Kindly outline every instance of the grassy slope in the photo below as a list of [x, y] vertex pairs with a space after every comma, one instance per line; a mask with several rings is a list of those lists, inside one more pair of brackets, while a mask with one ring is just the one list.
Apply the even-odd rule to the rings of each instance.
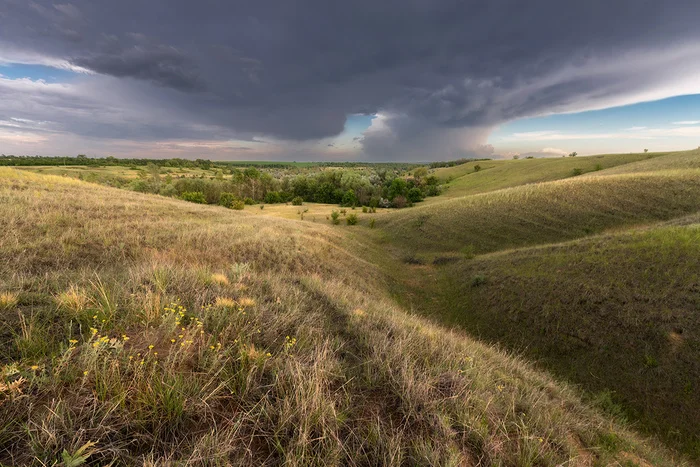
[[[645, 163], [629, 164], [629, 174], [604, 176], [615, 168], [584, 177], [518, 187], [454, 199], [387, 215], [378, 222], [378, 237], [395, 256], [417, 265], [393, 270], [398, 279], [395, 292], [416, 309], [469, 330], [473, 334], [534, 358], [553, 371], [595, 393], [609, 389], [630, 417], [682, 449], [700, 458], [700, 440], [695, 433], [700, 432], [700, 399], [695, 385], [700, 378], [700, 362], [697, 265], [700, 259], [698, 224], [700, 207], [700, 170], [663, 170], [693, 166], [698, 154], [688, 152], [656, 158]], [[672, 220], [666, 226], [638, 233], [626, 229]], [[565, 243], [557, 243], [603, 233], [607, 235]], [[425, 264], [434, 259], [443, 266]]]
[[[626, 410], [630, 417], [688, 452], [700, 455], [700, 339], [700, 274], [697, 267], [700, 262], [700, 224], [681, 227], [661, 227], [598, 237], [550, 246], [530, 248], [481, 256], [445, 266], [440, 273], [441, 300], [436, 305], [443, 317], [488, 341], [497, 341], [511, 349], [517, 349], [568, 380], [577, 382], [593, 393], [611, 391], [613, 401]], [[483, 278], [483, 284], [475, 284], [474, 277]]]
[[449, 200], [395, 212], [378, 218], [377, 224], [385, 233], [385, 239], [404, 250], [416, 251], [427, 256], [458, 253], [466, 247], [474, 253], [480, 253], [578, 238], [608, 229], [668, 219], [700, 210], [700, 171], [677, 171], [654, 174], [589, 177], [579, 177], [548, 183], [534, 184]]
[[52, 464], [83, 446], [93, 451], [90, 462], [161, 465], [183, 462], [193, 465], [254, 465], [269, 464], [312, 465], [471, 465], [478, 464], [532, 465], [636, 463], [673, 464], [680, 463], [584, 404], [572, 390], [502, 352], [410, 316], [386, 298], [378, 270], [351, 253], [361, 246], [329, 227], [252, 215], [7, 169], [0, 169], [0, 340], [0, 461], [11, 465]]
[[[450, 180], [444, 198], [454, 198], [528, 184], [558, 180], [570, 177], [577, 168], [586, 173], [602, 170], [662, 156], [668, 153], [640, 153], [638, 154], [619, 154], [603, 155], [568, 158], [551, 158], [481, 161], [464, 164], [449, 168], [438, 169], [433, 173], [443, 180]], [[481, 167], [480, 172], [473, 172], [476, 165]]]
[[605, 171], [604, 174], [638, 173], [643, 172], [653, 172], [663, 170], [675, 170], [700, 169], [700, 149], [669, 154], [653, 159], [640, 161], [616, 167]]

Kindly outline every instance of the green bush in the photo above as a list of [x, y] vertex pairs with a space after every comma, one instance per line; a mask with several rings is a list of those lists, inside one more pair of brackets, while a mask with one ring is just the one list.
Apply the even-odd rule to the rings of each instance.
[[362, 212], [364, 213], [368, 213], [368, 209], [367, 206], [363, 206], [362, 208]]
[[369, 223], [369, 227], [373, 229], [374, 227], [375, 229], [375, 224], [376, 220], [377, 219], [374, 218], [370, 219]]
[[358, 217], [356, 214], [352, 213], [353, 214], [349, 214], [346, 219], [347, 225], [356, 225], [358, 221]]
[[236, 197], [234, 194], [225, 192], [221, 194], [218, 204], [225, 207], [230, 208], [231, 208], [232, 205], [235, 200], [236, 202]]
[[572, 176], [578, 176], [583, 174], [583, 170], [579, 168], [574, 168], [572, 171]]
[[292, 199], [292, 205], [299, 206], [303, 204], [303, 200], [301, 197], [297, 196]]
[[474, 166], [474, 172], [479, 172], [481, 170], [481, 166], [477, 164], [477, 165]]
[[339, 220], [339, 216], [340, 216], [339, 212], [333, 210], [331, 214], [332, 222], [334, 225], [338, 225], [340, 221]]
[[245, 207], [245, 202], [241, 200], [237, 200], [233, 202], [231, 206], [233, 210], [243, 210]]
[[177, 191], [173, 185], [171, 184], [163, 184], [159, 190], [159, 194], [163, 196], [171, 197], [175, 197], [177, 193]]
[[350, 189], [346, 191], [346, 192], [343, 196], [341, 204], [344, 206], [348, 206], [348, 207], [357, 205], [357, 198], [354, 191]]
[[246, 197], [244, 200], [244, 204], [247, 205], [252, 205], [256, 204], [255, 200], [249, 197]]
[[408, 200], [413, 203], [422, 201], [423, 197], [423, 195], [420, 189], [416, 187], [415, 187], [413, 188], [412, 188], [408, 191], [407, 196]]
[[265, 203], [270, 204], [281, 203], [282, 201], [282, 197], [279, 192], [273, 191], [271, 191], [266, 194], [264, 198]]
[[200, 204], [206, 204], [206, 199], [203, 193], [201, 192], [183, 192], [181, 196], [181, 199], [187, 201]]
[[436, 196], [440, 195], [440, 188], [436, 185], [430, 185], [427, 190], [427, 196]]

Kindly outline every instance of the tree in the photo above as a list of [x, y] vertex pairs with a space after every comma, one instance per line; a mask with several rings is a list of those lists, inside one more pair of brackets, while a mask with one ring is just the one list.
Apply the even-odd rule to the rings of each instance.
[[414, 187], [409, 190], [407, 194], [407, 197], [410, 202], [414, 203], [422, 201], [423, 197], [423, 195], [420, 189], [416, 187]]
[[648, 149], [644, 149], [644, 153], [647, 153], [648, 151]]
[[388, 199], [391, 200], [398, 196], [402, 196], [406, 193], [407, 189], [407, 184], [405, 180], [401, 178], [395, 178], [391, 183], [388, 190]]
[[354, 191], [350, 189], [348, 190], [347, 190], [343, 196], [342, 201], [342, 205], [345, 206], [355, 206], [357, 203], [357, 198]]
[[568, 155], [570, 157], [576, 157], [578, 155], [577, 152], [573, 152]]
[[420, 179], [428, 175], [428, 169], [425, 167], [420, 167], [416, 169], [415, 168], [413, 175], [416, 179]]

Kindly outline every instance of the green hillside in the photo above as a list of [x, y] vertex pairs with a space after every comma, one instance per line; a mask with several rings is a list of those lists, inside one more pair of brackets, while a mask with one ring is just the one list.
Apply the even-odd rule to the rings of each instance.
[[457, 198], [386, 214], [378, 220], [374, 238], [394, 260], [405, 262], [400, 269], [387, 260], [384, 266], [395, 279], [392, 285], [395, 297], [416, 311], [466, 331], [482, 340], [522, 354], [565, 379], [582, 386], [598, 403], [695, 457], [700, 457], [700, 393], [695, 386], [700, 379], [700, 322], [698, 318], [700, 277], [697, 268], [700, 258], [700, 171], [693, 169], [693, 152], [656, 157], [647, 163], [658, 162], [658, 170], [608, 175], [608, 169], [589, 176], [527, 185]]
[[518, 358], [405, 312], [388, 296], [383, 271], [357, 255], [365, 249], [347, 229], [262, 216], [115, 189], [64, 178], [0, 169], [0, 390], [0, 462], [7, 465], [78, 465], [87, 459], [89, 465], [679, 465], [684, 461], [580, 399], [579, 392]]
[[541, 244], [573, 239], [615, 228], [674, 218], [700, 210], [700, 171], [677, 171], [651, 174], [590, 177], [578, 177], [548, 183], [534, 184], [442, 201], [390, 213], [379, 219], [377, 224], [384, 231], [383, 240], [404, 250], [411, 250], [418, 256], [432, 257], [438, 254], [483, 253], [524, 246]]
[[605, 171], [603, 174], [638, 173], [649, 172], [653, 172], [663, 170], [677, 170], [700, 169], [700, 149], [696, 150], [670, 153], [657, 158], [647, 160], [639, 161], [610, 169]]
[[[453, 167], [434, 170], [434, 175], [443, 180], [448, 182], [445, 197], [454, 198], [528, 184], [558, 180], [568, 178], [574, 175], [600, 171], [641, 161], [651, 160], [669, 153], [641, 153], [637, 154], [616, 154], [579, 157], [566, 157], [508, 160], [497, 160], [473, 162]], [[475, 166], [479, 166], [480, 170], [475, 172]]]
[[660, 227], [631, 232], [600, 236], [574, 242], [488, 254], [468, 260], [463, 259], [439, 268], [433, 292], [439, 297], [429, 311], [489, 342], [495, 342], [522, 353], [563, 377], [610, 401], [609, 409], [620, 412], [689, 452], [700, 454], [700, 392], [697, 386], [700, 379], [700, 273], [700, 223], [682, 227]]

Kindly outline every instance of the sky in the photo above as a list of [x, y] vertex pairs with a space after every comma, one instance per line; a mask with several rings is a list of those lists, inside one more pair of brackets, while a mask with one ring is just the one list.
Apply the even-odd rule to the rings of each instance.
[[0, 0], [0, 153], [23, 155], [75, 155], [164, 158], [169, 157], [250, 160], [285, 160], [432, 161], [466, 157], [559, 156], [575, 151], [583, 154], [691, 149], [700, 146], [700, 5], [697, 0], [630, 0], [571, 2], [556, 0], [402, 0], [340, 2], [335, 0], [263, 0], [256, 2], [208, 0]]

